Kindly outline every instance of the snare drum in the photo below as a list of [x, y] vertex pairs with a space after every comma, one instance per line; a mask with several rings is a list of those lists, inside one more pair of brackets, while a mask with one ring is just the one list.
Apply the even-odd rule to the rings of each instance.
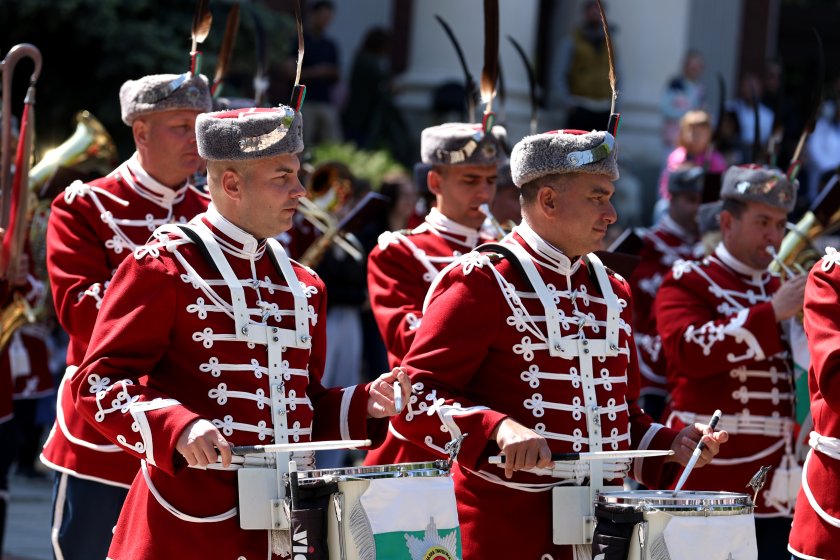
[[330, 560], [356, 560], [429, 558], [454, 559], [462, 556], [454, 488], [446, 460], [423, 463], [413, 463], [304, 471], [298, 473], [298, 482], [303, 488], [308, 484], [337, 482], [339, 492], [333, 495], [328, 508], [328, 543]]
[[624, 523], [632, 523], [627, 555], [628, 560], [643, 560], [665, 558], [685, 560], [724, 560], [732, 558], [756, 560], [757, 553], [752, 500], [748, 495], [724, 492], [681, 491], [675, 494], [671, 491], [645, 490], [613, 492], [599, 494], [595, 504], [596, 528], [596, 543], [599, 535], [599, 525], [604, 525], [602, 532], [613, 533], [607, 526], [615, 527]]

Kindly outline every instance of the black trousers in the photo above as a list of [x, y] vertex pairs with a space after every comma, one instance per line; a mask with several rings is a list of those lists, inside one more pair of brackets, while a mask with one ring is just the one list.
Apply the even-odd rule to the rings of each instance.
[[792, 518], [788, 517], [778, 517], [776, 518], [756, 518], [755, 522], [758, 553], [758, 560], [789, 560], [791, 555], [787, 548], [792, 522]]

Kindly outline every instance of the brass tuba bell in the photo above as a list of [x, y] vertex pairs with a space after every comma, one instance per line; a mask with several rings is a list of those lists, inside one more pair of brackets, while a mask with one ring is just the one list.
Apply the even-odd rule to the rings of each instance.
[[66, 167], [82, 172], [96, 172], [102, 176], [111, 171], [116, 164], [117, 154], [116, 147], [111, 137], [100, 122], [89, 112], [85, 110], [77, 112], [74, 118], [77, 124], [76, 129], [72, 135], [59, 146], [46, 152], [40, 162], [32, 168], [29, 177], [30, 192], [38, 196], [45, 183], [52, 177], [59, 167]]
[[[60, 167], [84, 174], [95, 174], [103, 176], [113, 170], [117, 162], [117, 149], [111, 137], [100, 122], [89, 111], [78, 111], [74, 117], [77, 124], [75, 131], [70, 137], [57, 147], [46, 152], [40, 162], [32, 168], [29, 177], [30, 197], [39, 199], [33, 207], [29, 232], [29, 239], [36, 276], [44, 282], [47, 294], [42, 303], [36, 304], [34, 315], [39, 318], [44, 318], [52, 308], [46, 268], [46, 234], [50, 208], [53, 196], [43, 193], [44, 188]], [[56, 185], [61, 188], [67, 185]]]

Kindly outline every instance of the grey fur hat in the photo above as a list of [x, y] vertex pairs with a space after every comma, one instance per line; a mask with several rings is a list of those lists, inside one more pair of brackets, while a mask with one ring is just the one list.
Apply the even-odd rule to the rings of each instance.
[[523, 138], [514, 146], [511, 156], [511, 170], [514, 183], [519, 187], [543, 176], [575, 172], [604, 175], [613, 181], [619, 178], [615, 140], [612, 135], [604, 131], [556, 130]]
[[701, 236], [708, 232], [720, 230], [719, 216], [722, 209], [723, 203], [720, 199], [717, 201], [701, 204], [698, 209], [697, 217], [698, 229]]
[[791, 212], [795, 205], [798, 186], [798, 181], [791, 182], [783, 171], [777, 169], [749, 165], [745, 166], [733, 166], [727, 169], [723, 176], [720, 197], [724, 199], [734, 199], [746, 202], [759, 202]]
[[673, 170], [668, 176], [668, 192], [672, 194], [687, 193], [695, 193], [702, 194], [704, 187], [704, 179], [705, 173], [703, 167], [692, 165], [685, 165]]
[[196, 132], [199, 155], [208, 160], [236, 161], [267, 158], [283, 154], [296, 154], [303, 151], [302, 114], [285, 105], [271, 108], [252, 108], [200, 114], [196, 121]]
[[504, 148], [506, 140], [506, 129], [501, 126], [493, 126], [489, 134], [485, 134], [481, 124], [463, 123], [448, 123], [424, 129], [421, 134], [421, 162], [430, 165], [496, 165], [504, 156]]
[[162, 74], [145, 76], [137, 80], [128, 80], [120, 88], [121, 117], [124, 123], [131, 126], [136, 118], [145, 114], [173, 110], [193, 110], [201, 112], [206, 112], [212, 110], [212, 98], [210, 93], [206, 76], [200, 74], [195, 76], [186, 73], [181, 75], [171, 74]]

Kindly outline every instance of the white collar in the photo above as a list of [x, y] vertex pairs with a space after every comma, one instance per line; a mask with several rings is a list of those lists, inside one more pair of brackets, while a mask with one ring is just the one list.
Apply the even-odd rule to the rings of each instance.
[[165, 208], [170, 208], [184, 199], [188, 186], [188, 180], [182, 186], [176, 189], [170, 188], [151, 177], [141, 165], [139, 161], [137, 151], [121, 167], [121, 174], [125, 181], [141, 196]]
[[696, 242], [696, 236], [681, 226], [666, 213], [661, 219], [659, 224], [662, 229], [676, 236], [682, 240], [689, 243]]
[[231, 222], [217, 211], [212, 201], [204, 215], [205, 220], [211, 225], [239, 246], [233, 245], [222, 238], [218, 238], [224, 249], [231, 248], [233, 254], [245, 258], [254, 257], [261, 253], [264, 248], [264, 244], [260, 243], [256, 238]]
[[715, 255], [728, 267], [737, 273], [742, 275], [751, 277], [755, 280], [758, 280], [765, 274], [769, 272], [766, 270], [756, 269], [747, 265], [733, 256], [726, 248], [723, 242], [720, 242], [715, 250]]
[[472, 249], [477, 245], [479, 238], [479, 230], [461, 224], [444, 215], [437, 208], [433, 207], [427, 215], [424, 221], [437, 233], [441, 233], [465, 237], [461, 240], [447, 236], [445, 238], [466, 246]]
[[526, 243], [540, 258], [539, 263], [544, 266], [561, 274], [569, 276], [576, 272], [580, 265], [581, 259], [577, 258], [573, 261], [565, 254], [560, 250], [546, 241], [530, 228], [529, 224], [524, 218], [520, 224], [514, 227], [513, 231], [517, 233]]

